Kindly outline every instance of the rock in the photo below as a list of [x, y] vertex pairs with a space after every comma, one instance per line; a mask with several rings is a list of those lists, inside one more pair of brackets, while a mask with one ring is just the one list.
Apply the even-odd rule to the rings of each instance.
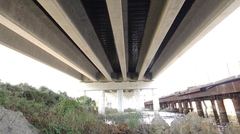
[[151, 122], [151, 128], [150, 128], [153, 133], [160, 134], [167, 134], [169, 131], [169, 126], [163, 118], [162, 118], [158, 115], [154, 117]]
[[187, 122], [185, 124], [181, 125], [179, 130], [179, 134], [198, 134], [194, 129], [192, 124], [191, 124]]
[[117, 129], [122, 132], [124, 132], [128, 130], [128, 125], [126, 123], [122, 123], [118, 125], [117, 124]]
[[216, 124], [214, 124], [212, 119], [205, 118], [199, 117], [196, 113], [192, 112], [191, 112], [184, 118], [175, 120], [171, 123], [170, 134], [222, 134], [222, 132], [221, 132]]
[[238, 126], [233, 125], [231, 124], [227, 124], [227, 126], [224, 132], [224, 134], [239, 134], [240, 132], [240, 127]]
[[210, 134], [222, 134], [222, 133], [216, 124], [214, 124], [212, 120], [207, 118], [206, 118], [202, 120], [200, 124], [200, 129], [199, 134], [207, 134], [205, 133]]
[[199, 132], [200, 128], [200, 124], [203, 119], [203, 118], [199, 116], [195, 113], [194, 112], [190, 112], [186, 115], [187, 121], [187, 122], [191, 123], [194, 128], [195, 131]]
[[180, 127], [183, 126], [181, 125], [186, 123], [186, 119], [184, 118], [179, 118], [181, 119], [176, 119], [172, 121], [170, 129], [170, 134], [175, 134], [179, 133]]
[[147, 132], [151, 132], [150, 128], [151, 130], [150, 125], [146, 124], [141, 124], [136, 126], [135, 126], [131, 132], [133, 133], [131, 134], [150, 134]]
[[8, 110], [2, 107], [0, 107], [0, 134], [38, 134], [40, 131], [33, 126], [26, 120], [21, 112], [16, 112]]

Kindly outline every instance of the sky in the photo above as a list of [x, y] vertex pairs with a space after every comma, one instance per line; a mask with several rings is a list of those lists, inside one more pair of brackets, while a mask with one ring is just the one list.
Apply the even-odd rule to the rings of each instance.
[[[159, 92], [159, 96], [167, 95], [176, 91], [183, 90], [188, 87], [195, 86], [212, 82], [234, 75], [240, 74], [240, 65], [239, 67], [240, 55], [240, 8], [239, 8], [217, 26], [183, 55], [156, 79], [155, 82], [159, 83], [159, 89], [164, 89]], [[0, 44], [0, 78], [2, 82], [7, 82], [12, 84], [27, 83], [37, 88], [41, 86], [45, 86], [56, 92], [58, 91], [67, 92], [67, 94], [73, 97], [79, 97], [83, 84], [78, 80], [59, 71], [39, 62], [19, 53]]]

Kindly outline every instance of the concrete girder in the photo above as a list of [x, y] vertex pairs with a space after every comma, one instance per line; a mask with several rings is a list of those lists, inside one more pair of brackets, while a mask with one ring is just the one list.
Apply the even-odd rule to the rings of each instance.
[[148, 82], [109, 82], [107, 83], [86, 83], [84, 89], [91, 90], [91, 91], [94, 90], [114, 90], [123, 89], [127, 90], [142, 89], [158, 89], [158, 83]]
[[38, 1], [43, 7], [70, 37], [76, 44], [94, 64], [106, 78], [108, 81], [112, 81], [111, 74], [113, 71], [112, 67], [103, 49], [95, 31], [90, 20], [89, 19], [85, 10], [80, 0], [57, 0], [59, 1], [53, 0], [38, 0]]
[[127, 61], [128, 53], [126, 50], [128, 47], [126, 43], [127, 43], [127, 37], [128, 36], [124, 35], [127, 30], [127, 23], [123, 23], [128, 21], [123, 19], [127, 19], [127, 10], [126, 12], [127, 6], [127, 1], [125, 0], [106, 0], [108, 10], [112, 28], [115, 42], [115, 44], [121, 69], [123, 80], [123, 81], [127, 81], [127, 71], [128, 73], [127, 66]]
[[198, 0], [193, 3], [193, 4], [191, 8], [184, 18], [165, 48], [155, 63], [150, 71], [153, 75], [153, 79], [155, 79], [167, 68], [174, 62], [183, 54], [190, 48], [195, 44], [211, 30], [224, 19], [236, 9], [240, 6], [240, 0], [210, 0], [212, 1], [206, 0]]
[[13, 31], [29, 41], [45, 51], [49, 53], [58, 59], [82, 74], [94, 81], [97, 81], [96, 74], [100, 72], [92, 65], [92, 64], [77, 48], [57, 27], [46, 15], [43, 11], [39, 9], [35, 3], [31, 0], [18, 1], [14, 0], [8, 0], [8, 3], [4, 0], [0, 0], [0, 23]]
[[45, 51], [35, 45], [16, 33], [2, 25], [1, 23], [0, 26], [0, 44], [4, 45], [23, 54], [28, 56], [32, 58], [50, 66], [71, 76], [77, 79], [81, 80], [82, 78], [82, 74], [78, 72], [61, 61]]
[[150, 64], [163, 40], [171, 26], [182, 6], [184, 2], [184, 0], [152, 0], [151, 3], [149, 11], [145, 29], [141, 47], [140, 54], [136, 70], [136, 72], [139, 72], [138, 79], [138, 80], [142, 80], [147, 69]]

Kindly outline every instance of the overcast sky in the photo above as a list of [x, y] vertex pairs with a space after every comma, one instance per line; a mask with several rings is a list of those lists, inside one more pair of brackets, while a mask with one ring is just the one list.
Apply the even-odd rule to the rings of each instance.
[[[178, 60], [156, 79], [155, 81], [159, 83], [159, 88], [162, 89], [160, 95], [165, 95], [174, 92], [178, 90], [186, 89], [188, 87], [207, 83], [222, 79], [229, 76], [240, 74], [240, 68], [239, 64], [240, 56], [240, 9], [238, 9], [226, 19], [222, 22], [209, 33], [201, 40], [195, 45]], [[79, 81], [61, 72], [36, 61], [28, 57], [14, 51], [4, 46], [0, 45], [0, 79], [4, 82], [8, 82], [12, 84], [27, 83], [35, 87], [46, 86], [57, 92], [58, 90], [62, 91], [66, 91], [69, 95], [75, 97], [79, 96], [79, 90], [81, 90], [81, 85]]]

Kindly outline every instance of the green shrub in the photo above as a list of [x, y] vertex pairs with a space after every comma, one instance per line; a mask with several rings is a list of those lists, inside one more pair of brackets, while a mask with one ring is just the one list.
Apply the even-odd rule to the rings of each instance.
[[126, 123], [130, 128], [132, 128], [137, 125], [141, 123], [143, 121], [143, 117], [141, 113], [137, 112], [133, 112], [135, 113], [123, 113], [107, 114], [105, 115], [105, 119], [113, 123], [114, 124]]
[[108, 114], [106, 115], [110, 114], [114, 114], [118, 113], [117, 109], [110, 108], [106, 107], [105, 110], [105, 114]]
[[16, 111], [21, 111], [29, 122], [39, 129], [42, 133], [55, 134], [60, 133], [58, 134], [66, 133], [70, 134], [71, 133], [75, 134], [79, 133], [83, 133], [90, 130], [93, 123], [98, 121], [96, 114], [94, 113], [96, 110], [96, 103], [87, 97], [82, 97], [75, 99], [68, 96], [66, 92], [60, 92], [58, 95], [46, 87], [41, 87], [37, 89], [31, 86], [26, 83], [22, 83], [18, 85], [12, 85], [8, 83], [4, 83], [0, 82], [0, 105], [4, 106], [7, 110], [8, 109]]
[[128, 108], [123, 110], [125, 111], [123, 112], [136, 112], [136, 110], [135, 109]]
[[[114, 125], [110, 126], [104, 123], [105, 119], [113, 122], [116, 124], [127, 123], [130, 128], [140, 123], [142, 117], [140, 113], [133, 113], [117, 114], [117, 109], [106, 108], [106, 115], [101, 115], [101, 119], [96, 113], [97, 109], [95, 101], [88, 97], [84, 96], [74, 99], [68, 96], [66, 92], [55, 93], [46, 87], [41, 87], [37, 89], [31, 86], [26, 83], [22, 83], [18, 85], [12, 85], [8, 83], [2, 83], [0, 80], [0, 105], [5, 107], [7, 109], [15, 111], [21, 111], [27, 120], [44, 134], [82, 134], [91, 132], [98, 133], [99, 130], [103, 133], [111, 133], [114, 129]], [[135, 110], [129, 109], [124, 111], [128, 111], [132, 112]]]

